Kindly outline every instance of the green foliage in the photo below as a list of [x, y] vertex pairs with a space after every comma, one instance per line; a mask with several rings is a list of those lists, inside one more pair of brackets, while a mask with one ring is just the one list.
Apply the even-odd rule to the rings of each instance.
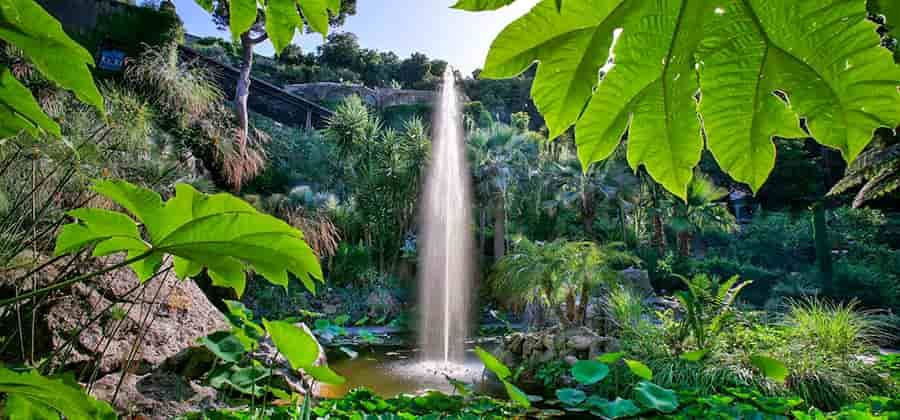
[[751, 356], [751, 362], [753, 366], [760, 370], [761, 373], [767, 377], [780, 382], [784, 382], [787, 378], [789, 372], [786, 366], [780, 361], [770, 357], [761, 355]]
[[[554, 0], [545, 0], [498, 35], [489, 53], [483, 76], [500, 78], [516, 75], [538, 60], [540, 64], [531, 95], [547, 120], [552, 139], [576, 122], [580, 157], [585, 167], [610, 155], [627, 129], [629, 162], [634, 168], [644, 164], [650, 174], [668, 189], [683, 199], [705, 142], [726, 173], [758, 190], [775, 164], [772, 137], [806, 137], [799, 123], [800, 116], [807, 120], [806, 128], [820, 143], [839, 149], [851, 162], [868, 143], [876, 126], [894, 127], [900, 118], [896, 87], [900, 74], [867, 19], [864, 0], [849, 4], [806, 0], [778, 6], [759, 1], [725, 4], [675, 1], [659, 3], [573, 0], [560, 5]], [[704, 100], [694, 99], [699, 90]]]
[[580, 360], [571, 367], [571, 373], [575, 380], [584, 385], [592, 385], [604, 379], [609, 373], [609, 368], [607, 364], [592, 360]]
[[[59, 22], [33, 0], [11, 0], [6, 2], [0, 13], [0, 39], [21, 50], [42, 75], [63, 88], [72, 91], [78, 98], [102, 112], [104, 108], [103, 100], [94, 82], [89, 68], [93, 66], [93, 56], [65, 34]], [[36, 136], [42, 130], [58, 137], [61, 133], [58, 124], [46, 116], [28, 90], [12, 76], [8, 69], [3, 69], [0, 81], [0, 138], [9, 137], [24, 131]]]
[[327, 36], [329, 25], [329, 13], [336, 15], [341, 12], [341, 0], [305, 0], [301, 2], [282, 0], [267, 4], [265, 8], [258, 10], [256, 0], [232, 0], [223, 4], [218, 0], [197, 0], [198, 5], [211, 12], [222, 6], [228, 6], [228, 24], [234, 39], [240, 38], [241, 34], [249, 31], [257, 21], [258, 13], [263, 13], [267, 31], [277, 54], [292, 42], [295, 30], [302, 29], [305, 21], [311, 31]]
[[512, 371], [505, 365], [488, 352], [477, 346], [474, 351], [485, 366], [485, 368], [495, 374], [502, 382], [510, 399], [520, 406], [527, 408], [532, 405], [526, 394], [512, 383]]
[[66, 419], [77, 420], [113, 419], [117, 418], [115, 411], [106, 403], [95, 399], [84, 392], [73, 378], [52, 379], [45, 377], [34, 371], [17, 372], [4, 367], [0, 367], [0, 393], [6, 394], [7, 400], [1, 412], [5, 418], [16, 419], [42, 418], [47, 419], [59, 419], [62, 414]]
[[814, 347], [823, 354], [835, 355], [842, 358], [872, 350], [884, 336], [883, 328], [868, 313], [859, 311], [857, 303], [832, 303], [818, 299], [813, 298], [802, 301], [792, 302], [784, 320], [787, 337], [798, 344]]
[[674, 391], [666, 389], [647, 381], [642, 381], [635, 386], [635, 397], [638, 402], [645, 407], [665, 413], [670, 413], [677, 409], [679, 404], [677, 396]]
[[[298, 277], [309, 290], [315, 291], [314, 279], [323, 280], [318, 260], [304, 240], [302, 233], [276, 218], [260, 213], [247, 203], [228, 194], [205, 195], [184, 184], [176, 186], [176, 195], [164, 204], [157, 193], [122, 181], [100, 181], [93, 186], [95, 191], [127, 209], [134, 217], [136, 221], [122, 213], [96, 209], [78, 209], [68, 213], [79, 221], [64, 226], [57, 239], [55, 253], [60, 256], [94, 245], [94, 256], [101, 256], [127, 251], [131, 266], [143, 281], [150, 278], [159, 267], [165, 254], [173, 255], [176, 274], [181, 278], [196, 276], [205, 266], [215, 285], [230, 287], [241, 296], [245, 286], [244, 264], [248, 265], [271, 282], [286, 287], [288, 283], [288, 272]], [[141, 222], [148, 233], [146, 239], [137, 232], [137, 222]]]
[[653, 376], [652, 370], [644, 364], [636, 360], [624, 359], [624, 361], [629, 370], [636, 376], [647, 381], [652, 380]]
[[694, 345], [698, 349], [705, 349], [727, 325], [733, 315], [733, 305], [742, 289], [752, 282], [746, 281], [738, 284], [739, 278], [735, 276], [722, 283], [716, 278], [711, 278], [704, 275], [698, 275], [691, 278], [681, 278], [687, 287], [686, 291], [677, 292], [675, 296], [685, 309], [684, 318], [681, 322], [681, 331], [678, 339], [683, 342], [690, 336], [694, 341]]
[[345, 379], [335, 373], [326, 365], [316, 365], [319, 357], [319, 344], [313, 336], [307, 329], [298, 327], [290, 323], [282, 321], [264, 321], [265, 327], [279, 351], [289, 362], [294, 369], [302, 370], [320, 382], [336, 384], [344, 383]]
[[522, 409], [508, 403], [481, 396], [449, 396], [436, 391], [429, 391], [419, 396], [403, 395], [388, 399], [380, 398], [367, 388], [357, 388], [341, 399], [322, 401], [312, 412], [319, 418], [344, 419], [370, 418], [387, 418], [409, 420], [420, 418], [475, 418], [497, 420], [515, 417], [524, 414]]
[[470, 11], [477, 11], [496, 10], [512, 3], [516, 0], [460, 0], [451, 8]]

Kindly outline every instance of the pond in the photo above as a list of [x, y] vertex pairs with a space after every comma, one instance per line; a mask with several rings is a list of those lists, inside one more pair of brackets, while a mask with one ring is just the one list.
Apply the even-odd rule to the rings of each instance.
[[[476, 390], [482, 388], [484, 367], [473, 351], [475, 344], [471, 343], [466, 347], [464, 363], [447, 365], [422, 361], [419, 349], [412, 348], [396, 349], [378, 349], [360, 354], [354, 359], [347, 358], [330, 362], [330, 367], [348, 380], [343, 385], [321, 384], [316, 392], [320, 397], [341, 398], [351, 390], [360, 387], [368, 388], [378, 395], [387, 398], [394, 397], [401, 394], [416, 394], [426, 390], [437, 390], [450, 394], [454, 393], [454, 388], [448, 378], [474, 385]], [[489, 346], [489, 343], [481, 345]]]

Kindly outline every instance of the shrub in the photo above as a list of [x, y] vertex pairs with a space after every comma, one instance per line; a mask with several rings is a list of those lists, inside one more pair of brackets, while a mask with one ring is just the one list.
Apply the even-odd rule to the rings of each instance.
[[884, 338], [884, 329], [871, 317], [871, 313], [858, 311], [856, 301], [847, 304], [833, 303], [813, 298], [792, 303], [784, 321], [786, 335], [796, 344], [813, 348], [818, 352], [828, 356], [847, 357], [872, 350], [877, 342]]

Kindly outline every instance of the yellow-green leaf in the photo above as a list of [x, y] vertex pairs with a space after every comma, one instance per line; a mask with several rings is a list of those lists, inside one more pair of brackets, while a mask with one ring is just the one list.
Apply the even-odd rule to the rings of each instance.
[[273, 45], [276, 54], [280, 53], [286, 46], [290, 44], [298, 27], [302, 28], [302, 21], [297, 11], [295, 0], [269, 0], [267, 4], [266, 15], [266, 31]]
[[242, 34], [250, 29], [255, 23], [257, 19], [257, 0], [229, 0], [229, 25], [233, 39], [239, 39]]
[[496, 10], [513, 3], [516, 0], [460, 0], [451, 8], [469, 11], [481, 11]]
[[37, 129], [43, 130], [59, 138], [61, 134], [59, 125], [45, 114], [36, 101], [29, 90], [13, 77], [9, 69], [3, 69], [0, 79], [0, 138], [10, 137], [24, 131], [33, 135], [37, 135]]

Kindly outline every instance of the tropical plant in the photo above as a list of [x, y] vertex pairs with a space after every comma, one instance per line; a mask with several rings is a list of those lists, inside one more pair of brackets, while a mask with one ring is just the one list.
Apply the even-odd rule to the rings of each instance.
[[[72, 92], [82, 101], [91, 105], [100, 112], [104, 111], [103, 100], [93, 80], [90, 70], [94, 62], [92, 55], [65, 33], [60, 23], [33, 0], [10, 0], [4, 2], [4, 6], [0, 12], [0, 38], [22, 52], [34, 67], [47, 79]], [[59, 125], [45, 114], [28, 89], [15, 78], [9, 68], [4, 68], [0, 74], [0, 103], [4, 104], [0, 119], [0, 139], [11, 137], [23, 131], [35, 136], [44, 131], [59, 138], [61, 131]]]
[[[580, 160], [585, 167], [610, 155], [627, 131], [629, 164], [635, 168], [643, 164], [651, 176], [680, 198], [686, 199], [688, 186], [705, 144], [726, 172], [755, 191], [763, 185], [775, 162], [773, 136], [788, 138], [814, 137], [821, 144], [839, 149], [847, 160], [852, 162], [871, 140], [873, 130], [880, 126], [894, 128], [900, 120], [900, 95], [896, 88], [900, 72], [875, 32], [876, 26], [867, 20], [866, 1], [804, 0], [778, 5], [759, 0], [735, 2], [695, 1], [650, 2], [570, 0], [545, 0], [500, 33], [491, 47], [481, 77], [502, 78], [518, 75], [536, 61], [540, 62], [531, 95], [544, 116], [552, 139], [575, 123]], [[461, 1], [456, 7], [469, 10], [492, 10], [514, 1]]]
[[84, 392], [72, 377], [52, 378], [44, 377], [32, 369], [16, 371], [0, 366], [0, 393], [7, 394], [0, 412], [4, 418], [15, 419], [58, 419], [62, 414], [66, 419], [79, 420], [108, 420], [117, 418], [115, 411], [106, 403], [95, 399]]
[[669, 223], [677, 234], [677, 241], [679, 253], [683, 256], [690, 256], [692, 242], [695, 234], [710, 232], [734, 232], [737, 228], [737, 221], [724, 204], [719, 201], [728, 196], [728, 190], [717, 186], [708, 176], [702, 173], [696, 173], [688, 185], [686, 201], [674, 203], [672, 216]]
[[[683, 347], [687, 338], [692, 337], [695, 350], [705, 352], [710, 344], [723, 329], [727, 328], [727, 324], [734, 315], [734, 304], [742, 289], [752, 283], [752, 281], [739, 282], [738, 276], [734, 276], [723, 282], [716, 278], [700, 274], [691, 278], [679, 277], [687, 287], [687, 290], [676, 292], [675, 296], [681, 304], [685, 312], [677, 337]], [[698, 354], [702, 359], [702, 354]]]
[[[477, 202], [486, 204], [481, 206], [482, 236], [485, 231], [484, 221], [487, 208], [493, 213], [493, 254], [496, 260], [501, 259], [506, 253], [507, 210], [510, 198], [524, 174], [522, 169], [526, 168], [535, 145], [531, 138], [518, 130], [502, 124], [493, 124], [488, 127], [475, 130], [469, 133], [466, 141], [473, 174], [473, 180]], [[479, 242], [484, 243], [483, 239]]]
[[[561, 322], [566, 325], [582, 325], [585, 321], [586, 310], [593, 287], [601, 284], [610, 285], [616, 280], [617, 272], [613, 269], [618, 265], [633, 265], [638, 263], [637, 259], [622, 249], [622, 244], [614, 243], [601, 246], [591, 242], [575, 242], [564, 240], [559, 240], [548, 243], [533, 242], [523, 237], [515, 238], [512, 251], [494, 266], [491, 281], [498, 297], [514, 301], [538, 302], [555, 311]], [[566, 310], [561, 304], [564, 300]]]

